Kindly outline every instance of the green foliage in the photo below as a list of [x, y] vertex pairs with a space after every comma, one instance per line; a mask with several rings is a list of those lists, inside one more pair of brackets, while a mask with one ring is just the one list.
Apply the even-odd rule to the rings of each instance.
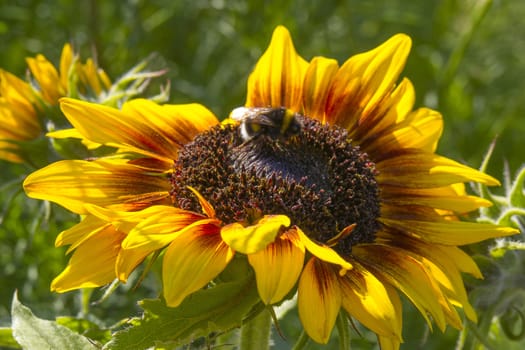
[[14, 349], [19, 349], [21, 348], [19, 343], [15, 340], [13, 336], [13, 332], [12, 328], [6, 328], [2, 327], [1, 329], [0, 327], [0, 346], [1, 348]]
[[[254, 277], [247, 264], [245, 259], [235, 259], [228, 268], [222, 275], [222, 282], [203, 290], [197, 291], [188, 298], [177, 308], [170, 308], [161, 300], [143, 300], [140, 304], [145, 313], [141, 319], [130, 320], [130, 326], [114, 334], [113, 339], [106, 345], [105, 349], [119, 350], [130, 349], [146, 349], [155, 345], [173, 347], [190, 343], [195, 339], [206, 337], [210, 334], [220, 334], [241, 326], [243, 319], [253, 311], [261, 311], [261, 307], [254, 281]], [[244, 277], [231, 280], [225, 275], [233, 275], [230, 271], [234, 269], [239, 272], [239, 267], [245, 273], [236, 275]], [[213, 343], [212, 339], [207, 340]]]
[[12, 324], [13, 336], [22, 347], [29, 350], [46, 349], [83, 350], [94, 350], [98, 348], [87, 338], [55, 322], [41, 319], [35, 316], [30, 309], [20, 303], [15, 293], [12, 306]]
[[[413, 38], [413, 48], [403, 75], [413, 80], [417, 95], [416, 106], [427, 106], [438, 109], [444, 115], [445, 131], [438, 152], [474, 165], [480, 163], [485, 150], [494, 137], [498, 138], [488, 173], [497, 176], [505, 159], [514, 171], [523, 161], [522, 147], [525, 130], [525, 106], [523, 95], [525, 80], [525, 65], [521, 53], [525, 51], [525, 3], [518, 1], [401, 1], [351, 1], [330, 0], [319, 2], [285, 0], [281, 1], [167, 0], [117, 2], [56, 0], [9, 0], [0, 3], [0, 67], [23, 77], [27, 68], [25, 58], [41, 53], [57, 65], [63, 43], [71, 41], [83, 57], [93, 56], [114, 81], [153, 52], [157, 53], [152, 70], [168, 69], [167, 79], [171, 84], [170, 103], [197, 102], [204, 104], [219, 116], [225, 117], [231, 109], [244, 103], [247, 78], [254, 64], [268, 44], [273, 30], [277, 24], [285, 24], [291, 31], [297, 50], [307, 59], [320, 55], [337, 58], [340, 63], [353, 54], [372, 48], [396, 32], [405, 32]], [[0, 326], [11, 325], [11, 317], [41, 325], [48, 331], [70, 335], [60, 327], [35, 318], [23, 305], [13, 300], [13, 316], [9, 314], [13, 292], [17, 289], [22, 300], [43, 317], [52, 318], [58, 315], [82, 316], [59, 319], [60, 323], [103, 344], [107, 341], [111, 323], [145, 311], [144, 318], [131, 321], [131, 327], [117, 333], [113, 346], [128, 344], [142, 335], [132, 326], [141, 324], [156, 332], [159, 318], [174, 317], [173, 324], [192, 309], [174, 310], [164, 308], [160, 302], [144, 301], [140, 310], [135, 304], [137, 299], [158, 297], [159, 282], [154, 273], [134, 292], [130, 285], [120, 286], [114, 294], [102, 303], [86, 307], [75, 292], [58, 295], [49, 292], [50, 281], [66, 266], [65, 248], [54, 248], [54, 239], [59, 232], [77, 222], [78, 218], [55, 206], [27, 199], [21, 191], [21, 181], [32, 169], [0, 161], [0, 200], [2, 212], [0, 218]], [[424, 345], [429, 349], [451, 347], [456, 334], [449, 330], [444, 336], [437, 332], [426, 338], [428, 331], [417, 315], [408, 308], [405, 323], [406, 349]], [[295, 340], [299, 321], [292, 311], [282, 322], [284, 332]], [[354, 334], [352, 341], [356, 348], [369, 348], [376, 340], [362, 329], [361, 336]], [[228, 319], [214, 319], [215, 330], [223, 330], [240, 322], [237, 314]], [[500, 258], [513, 259], [519, 249], [499, 246], [491, 251]], [[0, 328], [0, 346], [15, 346], [7, 328]], [[229, 283], [201, 292], [227, 296]], [[523, 188], [519, 188], [512, 209], [523, 208]], [[487, 328], [494, 337], [504, 338], [498, 325], [489, 322]], [[507, 215], [504, 223], [519, 224], [514, 215]], [[242, 310], [250, 309], [245, 295], [237, 302], [244, 303]], [[498, 272], [505, 272], [508, 261], [501, 260]], [[212, 313], [221, 305], [203, 304]], [[291, 344], [276, 337], [283, 350]], [[523, 178], [515, 178], [514, 185], [523, 186]], [[36, 160], [41, 149], [31, 149]], [[338, 347], [330, 342], [329, 349]]]
[[267, 45], [272, 31], [277, 24], [284, 24], [290, 29], [299, 52], [308, 60], [316, 55], [335, 57], [341, 62], [352, 54], [372, 48], [396, 32], [405, 32], [413, 38], [414, 46], [404, 74], [414, 81], [417, 93], [417, 104], [438, 108], [445, 118], [446, 128], [440, 151], [473, 164], [480, 164], [484, 146], [498, 135], [497, 157], [492, 169], [501, 168], [501, 159], [508, 158], [513, 169], [521, 164], [522, 156], [508, 151], [519, 146], [525, 127], [522, 117], [525, 113], [522, 94], [525, 77], [525, 66], [518, 53], [524, 51], [525, 23], [521, 20], [525, 14], [525, 5], [518, 1], [388, 1], [343, 1], [331, 0], [318, 3], [303, 1], [226, 1], [220, 0], [148, 1], [110, 2], [86, 1], [81, 3], [64, 0], [30, 1], [26, 0], [0, 5], [0, 51], [6, 53], [0, 57], [0, 66], [22, 76], [25, 66], [24, 57], [42, 53], [57, 63], [61, 48], [66, 41], [72, 41], [83, 57], [94, 55], [113, 80], [153, 52], [159, 53], [158, 68], [168, 68], [172, 87], [171, 102], [197, 101], [209, 106], [218, 116], [225, 116], [228, 111], [244, 102], [247, 76], [256, 60]]

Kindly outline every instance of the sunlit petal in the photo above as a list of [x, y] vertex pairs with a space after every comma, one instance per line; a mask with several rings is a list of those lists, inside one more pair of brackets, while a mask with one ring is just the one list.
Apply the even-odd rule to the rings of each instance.
[[129, 276], [135, 269], [146, 257], [152, 253], [150, 249], [130, 249], [126, 250], [122, 249], [119, 253], [115, 262], [115, 273], [118, 279], [122, 282], [127, 282]]
[[57, 203], [76, 213], [83, 214], [87, 213], [84, 207], [85, 203], [95, 204], [101, 206], [112, 206], [116, 209], [138, 209], [156, 203], [163, 203], [169, 195], [170, 186], [164, 177], [147, 171], [124, 160], [114, 160], [108, 161], [82, 161], [68, 160], [56, 162], [29, 175], [24, 182], [24, 189], [29, 197], [52, 201]]
[[430, 243], [434, 243], [448, 245], [465, 245], [491, 238], [508, 236], [518, 233], [518, 230], [508, 227], [499, 226], [486, 223], [476, 223], [444, 220], [440, 222], [430, 221], [402, 220], [397, 220], [381, 218], [380, 221], [388, 227], [399, 229], [406, 233], [407, 235], [415, 237]]
[[[196, 104], [182, 105], [159, 105], [149, 100], [141, 99], [136, 99], [126, 103], [121, 110], [116, 109], [102, 105], [64, 97], [60, 102], [60, 106], [66, 117], [81, 134], [91, 141], [121, 148], [126, 147], [131, 151], [170, 162], [176, 158], [178, 149], [199, 133], [219, 123], [213, 114], [204, 107]], [[104, 128], [97, 127], [102, 123], [108, 126]]]
[[147, 219], [139, 223], [136, 227], [132, 229], [123, 243], [123, 248], [128, 249], [137, 249], [135, 248], [154, 250], [159, 249], [165, 246], [182, 234], [186, 232], [190, 232], [196, 230], [204, 230], [205, 226], [208, 229], [219, 230], [219, 222], [215, 219], [206, 219], [200, 218], [193, 213], [171, 213], [167, 209], [155, 215], [152, 215]]
[[318, 343], [327, 344], [336, 319], [340, 309], [342, 297], [337, 274], [332, 267], [315, 258], [311, 258], [306, 265], [299, 281], [298, 294], [298, 306], [300, 319], [308, 335]]
[[301, 241], [309, 252], [321, 260], [329, 263], [339, 265], [343, 271], [341, 272], [352, 269], [352, 265], [338, 254], [331, 248], [325, 245], [318, 244], [309, 239], [299, 228], [296, 228], [298, 234], [301, 240]]
[[305, 253], [304, 247], [295, 230], [291, 229], [286, 232], [277, 238], [275, 242], [271, 243], [264, 249], [254, 254], [248, 255], [248, 260], [250, 264], [254, 269], [256, 276], [257, 285], [260, 297], [265, 304], [273, 304], [281, 301], [296, 283], [303, 268]]
[[76, 248], [70, 260], [68, 265], [62, 273], [54, 279], [51, 285], [51, 290], [58, 292], [66, 292], [70, 290], [81, 288], [99, 287], [109, 283], [117, 277], [115, 271], [115, 263], [120, 249], [120, 245], [126, 234], [115, 230], [111, 225], [109, 225], [89, 238]]
[[492, 177], [479, 171], [466, 166], [447, 158], [431, 153], [415, 151], [398, 156], [386, 159], [376, 164], [380, 173], [376, 179], [382, 184], [413, 188], [423, 188], [443, 186], [461, 182], [473, 181], [490, 185], [499, 185], [498, 181]]
[[222, 272], [234, 255], [233, 251], [220, 238], [218, 230], [211, 232], [209, 226], [198, 226], [193, 230], [185, 233], [176, 238], [169, 246], [164, 256], [162, 273], [164, 290], [164, 297], [168, 305], [172, 307], [178, 306], [187, 296], [203, 287], [221, 272]]
[[303, 103], [304, 114], [312, 118], [325, 122], [325, 107], [330, 87], [334, 76], [338, 69], [338, 64], [336, 60], [322, 57], [315, 57], [311, 62], [306, 72], [304, 84]]
[[286, 28], [282, 26], [278, 26], [274, 31], [270, 45], [267, 50], [259, 60], [254, 70], [251, 74], [248, 80], [248, 91], [247, 95], [246, 106], [260, 106], [265, 107], [269, 106], [276, 107], [285, 106], [295, 111], [300, 111], [302, 106], [302, 89], [304, 77], [308, 64], [305, 60], [298, 55], [294, 47], [290, 34]]
[[290, 225], [290, 220], [287, 216], [281, 215], [268, 215], [259, 220], [256, 224], [245, 227], [239, 223], [235, 223], [224, 226], [221, 230], [222, 239], [234, 250], [246, 254], [253, 254], [263, 249], [269, 244], [274, 241], [276, 237], [282, 230]]
[[52, 105], [57, 104], [59, 98], [67, 93], [61, 87], [58, 72], [51, 62], [48, 61], [44, 56], [39, 54], [34, 58], [30, 57], [25, 59], [38, 85], [40, 91], [47, 102]]
[[62, 231], [57, 237], [55, 241], [55, 246], [58, 247], [66, 245], [70, 245], [67, 253], [75, 249], [85, 241], [102, 230], [106, 229], [110, 225], [109, 223], [91, 215], [87, 215], [82, 221], [69, 229]]
[[423, 150], [429, 152], [433, 152], [437, 146], [437, 142], [441, 134], [443, 126], [443, 122], [440, 114], [435, 111], [428, 109], [419, 109], [410, 114], [401, 124], [394, 126], [391, 130], [387, 130], [383, 135], [379, 135], [374, 141], [372, 146], [367, 147], [367, 152], [375, 156], [376, 161], [380, 161], [384, 157], [389, 155], [389, 152], [393, 152], [401, 148], [409, 148]]
[[73, 50], [70, 44], [66, 43], [63, 47], [61, 55], [59, 68], [60, 76], [60, 83], [66, 93], [67, 93], [67, 89], [70, 76], [70, 70], [73, 64], [74, 58]]
[[429, 273], [421, 263], [402, 250], [391, 246], [375, 244], [366, 244], [354, 247], [353, 253], [357, 260], [362, 264], [376, 276], [382, 280], [394, 286], [403, 292], [420, 311], [427, 321], [428, 324], [431, 328], [431, 321], [428, 315], [431, 315], [433, 320], [441, 330], [444, 330], [446, 324], [444, 312], [440, 304], [445, 300], [445, 297], [435, 283]]
[[354, 261], [354, 269], [348, 272], [340, 279], [342, 292], [342, 305], [346, 311], [358, 320], [364, 325], [378, 334], [382, 336], [389, 337], [401, 340], [401, 324], [400, 301], [396, 294], [391, 298], [385, 283], [381, 281], [370, 272], [365, 269]]
[[381, 45], [371, 51], [353, 56], [342, 65], [334, 79], [327, 103], [326, 113], [330, 124], [336, 124], [349, 129], [357, 125], [357, 120], [363, 118], [377, 108], [377, 104], [393, 89], [401, 71], [404, 67], [405, 62], [411, 46], [411, 40], [407, 35], [399, 34], [394, 36]]
[[431, 207], [441, 209], [450, 210], [459, 213], [466, 213], [484, 207], [488, 207], [493, 204], [489, 201], [482, 198], [458, 193], [454, 189], [456, 184], [452, 186], [440, 187], [424, 189], [405, 188], [383, 185], [382, 197], [383, 201], [393, 206], [401, 206], [418, 205]]

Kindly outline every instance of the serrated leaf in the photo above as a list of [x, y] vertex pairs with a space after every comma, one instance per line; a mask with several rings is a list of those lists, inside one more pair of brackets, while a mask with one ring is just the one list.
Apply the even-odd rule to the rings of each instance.
[[177, 308], [168, 308], [163, 300], [143, 300], [140, 304], [143, 308], [145, 313], [141, 320], [134, 320], [137, 324], [114, 334], [112, 341], [107, 344], [104, 349], [120, 350], [125, 349], [146, 349], [155, 345], [168, 344], [172, 347], [188, 343], [195, 339], [206, 336], [213, 332], [224, 332], [240, 326], [245, 318], [260, 302], [253, 274], [248, 274], [249, 278], [245, 275], [238, 279], [217, 284], [207, 289], [198, 291], [191, 295]]
[[12, 304], [12, 324], [13, 336], [23, 349], [30, 350], [54, 349], [69, 350], [93, 350], [97, 349], [87, 338], [65, 327], [60, 325], [53, 321], [45, 320], [36, 317], [29, 308], [19, 302], [15, 293]]
[[64, 326], [77, 333], [85, 336], [94, 341], [96, 341], [101, 344], [105, 343], [111, 339], [111, 334], [110, 330], [101, 328], [95, 323], [89, 320], [85, 319], [67, 316], [63, 316], [56, 319], [57, 324]]

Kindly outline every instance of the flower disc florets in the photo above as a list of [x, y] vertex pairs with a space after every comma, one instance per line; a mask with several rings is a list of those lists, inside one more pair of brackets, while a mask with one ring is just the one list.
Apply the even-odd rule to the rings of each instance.
[[218, 217], [225, 223], [240, 222], [251, 223], [263, 215], [272, 214], [283, 214], [289, 216], [293, 224], [298, 226], [313, 239], [326, 243], [349, 225], [357, 224], [350, 235], [340, 240], [335, 248], [342, 253], [349, 254], [352, 246], [358, 243], [372, 242], [379, 225], [377, 221], [380, 211], [379, 191], [375, 178], [376, 172], [374, 163], [357, 147], [352, 145], [345, 130], [335, 126], [329, 126], [304, 116], [299, 116], [303, 128], [299, 134], [285, 139], [262, 135], [247, 141], [241, 138], [238, 125], [221, 125], [199, 135], [181, 150], [174, 166], [174, 174], [172, 178], [172, 194], [175, 205], [188, 210], [199, 211], [199, 203], [187, 186], [197, 189], [214, 207]]

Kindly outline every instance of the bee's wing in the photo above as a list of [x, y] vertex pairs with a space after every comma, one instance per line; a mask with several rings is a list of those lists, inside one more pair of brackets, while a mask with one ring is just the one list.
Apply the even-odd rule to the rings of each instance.
[[261, 125], [273, 127], [277, 127], [276, 121], [267, 115], [265, 114], [258, 114], [249, 120], [253, 121], [251, 122]]

